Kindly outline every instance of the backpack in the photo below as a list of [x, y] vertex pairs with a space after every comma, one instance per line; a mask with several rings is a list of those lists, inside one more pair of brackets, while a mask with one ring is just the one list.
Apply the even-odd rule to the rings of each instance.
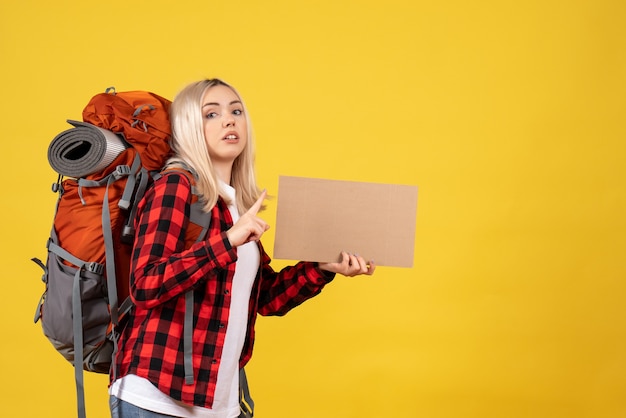
[[155, 174], [161, 169], [170, 154], [169, 100], [152, 93], [141, 91], [118, 92], [111, 88], [94, 96], [83, 110], [83, 122], [67, 120], [74, 127], [58, 134], [49, 145], [48, 161], [59, 176], [52, 189], [58, 196], [52, 229], [47, 244], [48, 256], [45, 264], [39, 259], [33, 259], [44, 271], [42, 279], [46, 287], [36, 309], [35, 322], [41, 321], [44, 334], [60, 354], [74, 365], [78, 404], [78, 415], [85, 418], [85, 406], [83, 386], [83, 370], [108, 374], [116, 347], [118, 329], [125, 315], [131, 308], [128, 284], [136, 207]]

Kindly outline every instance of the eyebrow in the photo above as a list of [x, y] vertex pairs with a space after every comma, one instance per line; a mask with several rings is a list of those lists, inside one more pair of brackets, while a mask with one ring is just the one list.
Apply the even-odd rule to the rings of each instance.
[[[207, 106], [219, 106], [220, 104], [216, 102], [210, 102], [202, 105], [202, 109], [203, 108]], [[243, 103], [239, 100], [235, 100], [231, 102], [230, 101], [229, 105], [237, 104], [241, 104]]]

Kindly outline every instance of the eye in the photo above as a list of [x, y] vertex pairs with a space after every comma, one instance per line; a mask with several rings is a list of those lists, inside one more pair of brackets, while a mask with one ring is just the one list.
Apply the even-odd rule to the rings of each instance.
[[239, 116], [243, 114], [243, 111], [240, 109], [235, 109], [233, 112], [233, 114]]
[[207, 119], [211, 119], [216, 117], [217, 115], [217, 113], [215, 112], [210, 112], [205, 115], [205, 116]]

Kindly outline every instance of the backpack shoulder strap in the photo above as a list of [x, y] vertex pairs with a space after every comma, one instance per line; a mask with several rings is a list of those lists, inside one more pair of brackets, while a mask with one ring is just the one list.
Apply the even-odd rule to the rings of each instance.
[[211, 218], [210, 214], [204, 212], [202, 203], [198, 199], [199, 195], [196, 188], [196, 175], [193, 169], [185, 165], [183, 167], [171, 166], [165, 166], [165, 169], [161, 171], [161, 174], [165, 174], [175, 172], [185, 176], [187, 178], [191, 185], [192, 194], [195, 196], [192, 202], [190, 213], [190, 222], [202, 228], [195, 240], [196, 243], [205, 239], [210, 225]]
[[[190, 222], [201, 228], [195, 239], [195, 244], [205, 239], [209, 229], [211, 220], [211, 214], [204, 212], [202, 203], [198, 198], [198, 193], [196, 189], [196, 176], [194, 171], [188, 166], [179, 167], [170, 165], [165, 167], [160, 174], [165, 174], [175, 172], [185, 176], [190, 182], [193, 195], [190, 213]], [[193, 337], [193, 318], [194, 298], [193, 289], [185, 293], [185, 310], [183, 330], [183, 352], [185, 379], [186, 384], [193, 384], [194, 379], [193, 374], [193, 366], [192, 362], [193, 350], [192, 335]], [[199, 229], [190, 227], [187, 233], [192, 234]], [[184, 243], [189, 243], [190, 239], [186, 237]]]

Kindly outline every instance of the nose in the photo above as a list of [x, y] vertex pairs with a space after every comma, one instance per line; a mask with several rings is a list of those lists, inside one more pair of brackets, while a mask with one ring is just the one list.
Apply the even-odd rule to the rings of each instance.
[[225, 117], [223, 119], [223, 126], [226, 127], [233, 127], [235, 124], [235, 120], [232, 114], [228, 113], [227, 113]]

